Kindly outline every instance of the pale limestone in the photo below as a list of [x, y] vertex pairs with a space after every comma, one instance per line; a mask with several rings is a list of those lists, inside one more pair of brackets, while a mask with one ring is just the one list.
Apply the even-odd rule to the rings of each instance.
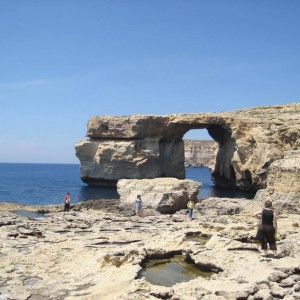
[[[84, 182], [95, 185], [115, 185], [119, 179], [130, 178], [156, 178], [162, 175], [169, 176], [176, 174], [176, 178], [183, 179], [185, 175], [184, 168], [184, 156], [182, 155], [183, 147], [183, 141], [163, 146], [163, 142], [161, 142], [157, 139], [148, 139], [139, 140], [109, 140], [87, 141], [76, 143], [76, 155], [81, 159], [81, 178]], [[161, 160], [162, 153], [167, 159]], [[176, 164], [171, 163], [173, 160], [177, 162]]]
[[156, 178], [154, 179], [122, 179], [118, 181], [117, 188], [120, 198], [120, 206], [134, 207], [136, 198], [139, 194], [142, 196], [143, 206], [151, 208], [163, 213], [173, 213], [181, 209], [186, 208], [187, 202], [190, 200], [196, 201], [201, 184], [191, 180], [179, 180], [175, 178]]
[[296, 150], [300, 148], [300, 103], [254, 108], [222, 113], [175, 114], [163, 116], [141, 115], [118, 117], [99, 116], [93, 117], [89, 120], [87, 132], [88, 141], [83, 141], [76, 144], [76, 153], [81, 163], [81, 179], [88, 184], [115, 185], [119, 179], [139, 179], [161, 177], [167, 177], [184, 178], [184, 149], [182, 139], [185, 133], [191, 129], [207, 129], [210, 135], [218, 143], [218, 150], [210, 165], [213, 179], [218, 186], [231, 187], [255, 191], [266, 187], [269, 169], [270, 165], [275, 161], [283, 158], [285, 151]]
[[[278, 244], [280, 259], [265, 258], [260, 255], [259, 246], [250, 241], [254, 234], [257, 220], [249, 213], [256, 210], [257, 203], [250, 201], [241, 203], [241, 213], [230, 216], [206, 217], [197, 212], [193, 221], [180, 212], [173, 216], [156, 214], [152, 215], [147, 208], [145, 218], [123, 216], [118, 210], [109, 212], [101, 210], [92, 210], [86, 202], [74, 207], [82, 211], [71, 211], [67, 214], [60, 212], [50, 213], [45, 218], [32, 220], [6, 212], [1, 212], [0, 241], [0, 296], [9, 299], [81, 299], [88, 300], [93, 299], [116, 300], [171, 298], [169, 299], [228, 299], [258, 299], [280, 291], [280, 296], [299, 295], [300, 243], [300, 215], [279, 214], [278, 227], [282, 238]], [[179, 250], [189, 255], [197, 264], [210, 264], [221, 271], [209, 279], [197, 278], [188, 282], [179, 283], [171, 287], [166, 287], [153, 285], [138, 276], [141, 269], [141, 263], [148, 254], [163, 253]], [[205, 245], [186, 240], [186, 233], [198, 232], [212, 237]], [[29, 235], [37, 230], [42, 231], [42, 237]], [[30, 229], [20, 234], [18, 227]]]
[[257, 192], [254, 201], [263, 202], [268, 199], [272, 201], [275, 208], [281, 211], [288, 211], [291, 213], [300, 213], [300, 151], [294, 151], [286, 151], [283, 158], [273, 162], [270, 166], [268, 170], [267, 186], [266, 189], [260, 190]]

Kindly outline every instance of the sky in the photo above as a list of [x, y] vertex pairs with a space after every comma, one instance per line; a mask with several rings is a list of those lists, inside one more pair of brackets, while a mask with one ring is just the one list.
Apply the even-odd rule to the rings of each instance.
[[[75, 154], [75, 142], [86, 139], [86, 125], [89, 118], [97, 115], [120, 116], [138, 114], [164, 115], [174, 113], [221, 112], [257, 106], [284, 104], [300, 101], [300, 0], [141, 0], [22, 0], [1, 0], [0, 5], [0, 162], [55, 163], [80, 163]], [[185, 138], [209, 139], [206, 130], [194, 130], [186, 134]]]

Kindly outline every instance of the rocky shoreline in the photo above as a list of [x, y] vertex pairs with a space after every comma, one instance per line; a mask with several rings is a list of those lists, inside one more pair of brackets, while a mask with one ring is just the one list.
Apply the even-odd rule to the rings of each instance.
[[[193, 220], [189, 220], [183, 209], [174, 214], [159, 214], [156, 210], [145, 208], [144, 218], [136, 217], [132, 209], [121, 209], [117, 200], [90, 201], [73, 205], [69, 213], [64, 214], [61, 206], [45, 206], [33, 207], [16, 204], [0, 203], [0, 299], [28, 299], [35, 300], [58, 299], [216, 299], [300, 299], [300, 218], [298, 214], [279, 213], [278, 227], [281, 239], [278, 243], [280, 259], [264, 257], [260, 254], [259, 245], [253, 241], [257, 226], [257, 221], [251, 213], [261, 207], [261, 202], [242, 199], [224, 199], [210, 198], [205, 202], [197, 204]], [[145, 258], [155, 255], [163, 256], [178, 251], [189, 257], [198, 267], [202, 266], [219, 271], [208, 279], [200, 277], [168, 287], [150, 284], [141, 275], [141, 265]], [[10, 211], [24, 209], [35, 212], [42, 211], [47, 212], [43, 218], [32, 219], [20, 216]], [[211, 237], [206, 244], [188, 240], [187, 236], [193, 233]]]

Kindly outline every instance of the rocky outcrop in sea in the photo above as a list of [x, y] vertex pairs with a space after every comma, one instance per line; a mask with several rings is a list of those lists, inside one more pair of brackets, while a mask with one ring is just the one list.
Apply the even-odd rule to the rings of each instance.
[[282, 207], [295, 212], [300, 211], [298, 182], [299, 166], [296, 159], [288, 158], [291, 153], [297, 153], [300, 148], [300, 103], [293, 104], [251, 108], [232, 112], [220, 113], [176, 114], [166, 116], [138, 115], [121, 117], [99, 116], [90, 118], [86, 134], [89, 139], [77, 143], [75, 149], [81, 164], [81, 179], [85, 182], [92, 185], [116, 185], [119, 179], [150, 179], [166, 177], [185, 179], [185, 157], [183, 137], [185, 133], [192, 129], [206, 129], [216, 143], [217, 148], [209, 166], [214, 183], [220, 187], [257, 191], [273, 199], [275, 203], [284, 202], [287, 196], [291, 201]]
[[267, 187], [268, 167], [275, 161], [283, 158], [286, 151], [299, 149], [300, 133], [300, 102], [288, 105], [259, 107], [224, 113], [176, 114], [163, 116], [139, 115], [120, 117], [99, 116], [90, 118], [86, 135], [90, 139], [76, 143], [76, 152], [81, 164], [81, 179], [88, 184], [97, 185], [116, 185], [119, 179], [149, 179], [163, 177], [173, 177], [184, 180], [185, 174], [184, 161], [185, 163], [183, 137], [185, 133], [192, 129], [206, 129], [212, 138], [216, 141], [218, 148], [211, 165], [212, 177], [216, 185], [228, 188], [236, 188], [255, 191]]

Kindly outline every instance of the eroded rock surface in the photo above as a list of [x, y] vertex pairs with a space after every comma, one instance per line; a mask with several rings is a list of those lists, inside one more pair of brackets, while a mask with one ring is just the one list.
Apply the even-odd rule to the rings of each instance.
[[272, 163], [269, 168], [267, 182], [267, 188], [257, 192], [254, 201], [264, 201], [268, 199], [272, 201], [275, 208], [281, 211], [288, 211], [292, 213], [300, 213], [300, 150], [296, 151], [287, 151], [282, 159], [277, 160]]
[[215, 198], [211, 197], [206, 199], [205, 199], [196, 204], [195, 207], [199, 212], [202, 215], [209, 215], [213, 216], [224, 215], [231, 215], [238, 214], [240, 211], [240, 204], [243, 200], [246, 204], [249, 200], [245, 200], [237, 199], [237, 200], [229, 198]]
[[104, 116], [92, 117], [89, 121], [87, 131], [88, 140], [76, 143], [76, 152], [81, 164], [81, 179], [88, 184], [115, 185], [119, 179], [137, 179], [163, 177], [174, 177], [182, 180], [185, 176], [184, 163], [184, 148], [182, 139], [185, 133], [191, 129], [206, 129], [210, 135], [218, 144], [218, 150], [212, 162], [211, 169], [214, 182], [219, 186], [230, 187], [256, 191], [266, 187], [269, 166], [276, 160], [283, 158], [285, 151], [299, 149], [300, 143], [300, 103], [293, 104], [252, 108], [232, 112], [220, 113], [177, 114], [162, 116], [148, 116], [140, 115], [120, 117], [112, 117]]
[[[150, 209], [145, 209], [145, 217], [128, 216], [119, 211], [116, 204], [104, 210], [94, 210], [102, 205], [94, 202], [76, 205], [77, 211], [48, 213], [43, 219], [29, 219], [7, 212], [1, 212], [0, 217], [3, 224], [0, 228], [0, 299], [104, 299], [188, 299], [192, 300], [201, 299], [299, 299], [300, 289], [300, 215], [279, 214], [278, 229], [281, 236], [278, 246], [280, 259], [275, 259], [261, 256], [258, 245], [253, 241], [257, 226], [257, 220], [250, 215], [257, 210], [259, 203], [251, 201], [238, 201], [239, 213], [234, 215], [204, 216], [195, 209], [194, 220], [190, 221], [183, 210], [173, 215], [161, 215]], [[184, 282], [168, 287], [151, 284], [139, 276], [142, 262], [148, 255], [170, 253], [178, 250], [187, 255], [197, 264], [214, 268], [219, 271], [208, 279], [200, 277], [188, 282]], [[192, 233], [211, 237], [207, 243], [191, 241], [187, 237]], [[40, 231], [41, 235], [33, 234]]]
[[80, 158], [81, 166], [81, 178], [83, 182], [93, 185], [99, 185], [114, 186], [119, 179], [138, 179], [164, 177], [175, 177], [180, 179], [184, 179], [185, 175], [184, 165], [183, 142], [182, 140], [168, 142], [155, 138], [152, 139], [146, 138], [138, 140], [115, 140], [112, 138], [109, 140], [98, 140], [82, 141], [76, 144], [76, 155]]

